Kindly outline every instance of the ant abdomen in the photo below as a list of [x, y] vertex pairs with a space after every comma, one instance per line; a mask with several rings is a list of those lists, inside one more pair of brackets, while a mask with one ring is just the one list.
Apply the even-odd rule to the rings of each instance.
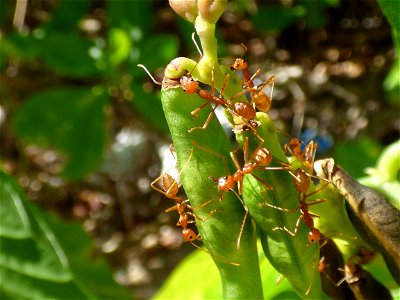
[[256, 112], [252, 105], [248, 103], [240, 101], [241, 102], [238, 102], [234, 103], [234, 111], [241, 117], [247, 120], [250, 120], [255, 118], [256, 116]]

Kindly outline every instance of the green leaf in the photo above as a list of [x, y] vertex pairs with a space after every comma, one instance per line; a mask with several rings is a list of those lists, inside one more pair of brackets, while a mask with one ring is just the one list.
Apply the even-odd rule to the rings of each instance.
[[[1, 218], [1, 232], [0, 241], [1, 249], [0, 253], [1, 289], [8, 294], [25, 298], [38, 297], [57, 298], [61, 299], [64, 289], [67, 289], [66, 294], [70, 293], [76, 297], [88, 298], [87, 294], [77, 286], [70, 269], [68, 261], [64, 253], [51, 230], [43, 219], [39, 211], [29, 203], [17, 185], [11, 178], [0, 170], [0, 177], [3, 189], [0, 205], [1, 211], [14, 206], [19, 210], [12, 210], [8, 212], [13, 216], [15, 222], [21, 223], [25, 224], [25, 232], [31, 232], [23, 237], [18, 232], [15, 238], [11, 235], [15, 229], [12, 218], [5, 219]], [[49, 283], [49, 289], [43, 289]]]
[[[297, 194], [293, 184], [293, 178], [286, 170], [266, 170], [253, 172], [274, 189], [268, 190], [263, 183], [249, 175], [245, 175], [243, 186], [243, 199], [259, 229], [261, 241], [265, 255], [276, 270], [286, 277], [300, 297], [306, 297], [306, 292], [311, 284], [312, 288], [307, 297], [322, 298], [326, 297], [322, 291], [316, 266], [319, 258], [319, 246], [315, 244], [308, 245], [308, 240], [307, 236], [310, 229], [301, 220], [299, 228], [295, 238], [283, 229], [284, 227], [293, 232], [299, 217], [300, 210], [292, 212], [282, 211], [282, 209], [292, 210], [299, 206]], [[257, 129], [258, 134], [266, 141], [264, 147], [268, 147], [275, 159], [288, 163], [278, 139], [275, 127], [267, 114], [258, 112], [257, 119], [261, 124]], [[260, 142], [249, 132], [250, 148], [250, 154]], [[272, 205], [281, 209], [272, 208], [264, 204]]]
[[179, 42], [175, 35], [164, 35], [159, 35], [150, 37], [152, 38], [144, 39], [144, 43], [140, 47], [141, 54], [140, 59], [140, 63], [146, 66], [150, 70], [154, 69], [169, 62], [171, 57], [175, 57], [177, 54]]
[[396, 141], [384, 149], [379, 157], [376, 167], [366, 169], [369, 176], [360, 179], [361, 183], [373, 188], [384, 195], [392, 204], [398, 208], [400, 208], [400, 203], [398, 197], [400, 189], [400, 141]]
[[41, 54], [46, 64], [57, 72], [63, 75], [74, 76], [88, 76], [101, 75], [96, 65], [95, 59], [90, 56], [90, 48], [94, 47], [94, 43], [88, 40], [82, 38], [76, 33], [61, 33], [55, 32], [50, 34], [41, 41]]
[[[200, 250], [196, 250], [186, 257], [174, 270], [167, 280], [153, 298], [156, 299], [221, 299], [222, 295], [220, 290], [221, 280], [219, 276], [218, 270], [209, 255]], [[265, 257], [261, 250], [259, 255], [259, 260], [262, 278], [262, 282], [264, 293], [264, 299], [300, 299], [289, 284], [288, 280], [284, 280], [278, 284], [274, 284], [281, 276], [272, 266]]]
[[32, 61], [38, 55], [40, 47], [38, 41], [30, 35], [26, 36], [23, 36], [15, 32], [12, 32], [2, 38], [1, 43], [0, 52], [2, 57], [7, 58], [16, 58], [27, 61]]
[[100, 299], [131, 299], [132, 296], [129, 291], [116, 283], [113, 278], [111, 269], [101, 255], [97, 255], [93, 258], [93, 242], [89, 235], [83, 230], [81, 224], [62, 221], [56, 216], [49, 214], [43, 214], [45, 220], [51, 228], [59, 243], [66, 255], [75, 278], [86, 288], [95, 294]]
[[43, 147], [53, 147], [57, 149], [68, 157], [63, 170], [63, 174], [66, 178], [74, 180], [82, 177], [97, 168], [101, 162], [103, 157], [103, 151], [106, 143], [104, 107], [108, 100], [104, 91], [84, 88], [62, 88], [60, 87], [39, 92], [28, 98], [18, 111], [13, 120], [13, 127], [17, 135], [24, 141], [28, 143], [33, 143]]
[[[140, 30], [141, 34], [141, 38], [148, 38], [152, 28], [155, 19], [154, 14], [152, 7], [152, 3], [149, 1], [110, 1], [106, 2], [109, 20], [110, 20], [110, 27], [118, 27], [123, 28], [127, 30], [129, 29]], [[134, 41], [138, 39], [134, 37]]]
[[[222, 281], [223, 296], [227, 298], [262, 298], [262, 292], [256, 245], [256, 238], [253, 223], [247, 218], [239, 250], [236, 246], [245, 212], [241, 203], [232, 193], [225, 193], [224, 200], [220, 202], [220, 194], [214, 182], [208, 176], [220, 177], [227, 174], [226, 167], [222, 158], [212, 152], [216, 152], [228, 158], [231, 145], [221, 126], [214, 116], [211, 121], [206, 131], [199, 130], [188, 133], [189, 129], [203, 124], [209, 112], [206, 108], [199, 112], [198, 118], [195, 118], [189, 113], [205, 102], [197, 94], [193, 95], [185, 94], [180, 87], [173, 89], [163, 89], [161, 95], [163, 107], [170, 130], [180, 167], [186, 165], [181, 175], [182, 184], [193, 208], [211, 200], [211, 203], [196, 210], [196, 214], [205, 218], [212, 209], [217, 209], [216, 213], [204, 222], [195, 222], [203, 240], [205, 246], [212, 256], [219, 270]], [[228, 166], [233, 170], [233, 164], [231, 160], [226, 160]], [[237, 263], [241, 266], [235, 266], [229, 263]]]
[[47, 32], [61, 32], [65, 34], [66, 31], [75, 32], [77, 31], [78, 22], [88, 13], [90, 7], [91, 1], [87, 0], [74, 1], [73, 4], [69, 1], [58, 1], [54, 11], [52, 17], [48, 23], [44, 24], [43, 29]]
[[[31, 204], [14, 180], [0, 169], [0, 179], [2, 187], [2, 196], [0, 202], [1, 221], [0, 242], [0, 275], [2, 279], [0, 286], [0, 295], [12, 299], [94, 299], [98, 297], [102, 299], [130, 299], [129, 293], [113, 281], [110, 270], [102, 260], [93, 260], [92, 255], [91, 240], [78, 224], [69, 224], [63, 223], [53, 216], [45, 214]], [[24, 224], [20, 230], [16, 230], [16, 224]], [[8, 219], [3, 217], [9, 215]]]
[[379, 0], [382, 9], [388, 20], [391, 25], [394, 32], [395, 43], [397, 44], [397, 47], [400, 47], [400, 5], [399, 1], [395, 0]]
[[391, 70], [385, 79], [384, 84], [384, 88], [391, 102], [399, 107], [400, 103], [399, 97], [400, 93], [400, 2], [396, 0], [379, 0], [380, 5], [392, 28], [392, 34], [394, 42], [396, 48], [397, 56]]
[[305, 10], [300, 6], [298, 6], [291, 8], [280, 7], [280, 6], [267, 5], [260, 9], [257, 14], [253, 18], [253, 22], [257, 28], [261, 28], [267, 30], [280, 30], [284, 29], [296, 21], [299, 17], [303, 17], [305, 14]]
[[369, 166], [374, 165], [381, 151], [381, 146], [371, 139], [367, 137], [361, 137], [354, 141], [348, 141], [340, 144], [336, 147], [334, 155], [336, 163], [341, 166], [345, 169], [354, 177], [361, 177], [365, 175], [365, 168]]
[[397, 48], [399, 48], [398, 52], [399, 52], [398, 56], [390, 70], [384, 81], [383, 86], [384, 89], [389, 100], [395, 105], [397, 110], [400, 106], [400, 96], [399, 98], [400, 92], [400, 46]]
[[142, 87], [134, 83], [132, 86], [134, 97], [131, 102], [133, 106], [140, 114], [144, 121], [150, 123], [151, 126], [160, 132], [165, 134], [169, 133], [168, 127], [162, 107], [160, 99], [155, 93], [151, 92], [145, 92]]
[[117, 28], [112, 28], [109, 32], [109, 38], [108, 36], [110, 47], [110, 54], [108, 58], [111, 65], [115, 66], [127, 59], [130, 53], [132, 46], [131, 40], [128, 34], [124, 30]]
[[219, 276], [218, 269], [208, 254], [200, 250], [196, 250], [184, 259], [174, 270], [162, 287], [152, 299], [222, 299], [221, 287], [221, 280]]

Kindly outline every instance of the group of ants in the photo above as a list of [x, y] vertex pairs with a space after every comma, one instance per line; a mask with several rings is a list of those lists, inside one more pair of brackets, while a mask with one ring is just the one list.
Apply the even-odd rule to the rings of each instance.
[[[301, 221], [309, 228], [308, 237], [308, 244], [314, 243], [318, 246], [324, 238], [319, 230], [315, 227], [313, 218], [319, 217], [309, 211], [309, 206], [326, 201], [325, 199], [307, 200], [310, 196], [314, 195], [331, 182], [313, 175], [314, 162], [318, 144], [313, 141], [306, 144], [299, 139], [291, 137], [289, 142], [283, 146], [286, 155], [302, 162], [303, 168], [293, 169], [291, 165], [280, 161], [275, 158], [267, 147], [264, 147], [264, 139], [256, 132], [256, 127], [260, 126], [259, 122], [255, 120], [256, 111], [268, 112], [271, 106], [275, 78], [274, 74], [259, 85], [255, 85], [254, 80], [260, 72], [259, 68], [252, 76], [248, 68], [248, 63], [242, 58], [247, 49], [243, 43], [244, 51], [241, 57], [236, 59], [229, 67], [233, 71], [241, 71], [243, 79], [242, 84], [243, 90], [227, 100], [223, 95], [230, 78], [229, 74], [225, 75], [225, 81], [218, 96], [215, 92], [213, 71], [211, 91], [200, 88], [199, 83], [189, 75], [181, 76], [179, 80], [180, 86], [186, 94], [196, 94], [206, 102], [191, 112], [192, 117], [197, 117], [198, 112], [210, 104], [214, 105], [203, 126], [195, 127], [188, 130], [190, 132], [197, 130], [206, 130], [214, 114], [217, 107], [221, 106], [240, 122], [235, 121], [234, 133], [251, 132], [259, 143], [249, 158], [249, 138], [246, 137], [242, 148], [244, 159], [243, 165], [241, 165], [235, 154], [236, 150], [229, 153], [236, 168], [236, 172], [217, 178], [209, 176], [215, 182], [220, 193], [220, 201], [224, 200], [224, 193], [231, 191], [237, 196], [245, 209], [245, 213], [237, 242], [238, 249], [248, 213], [248, 209], [241, 198], [244, 175], [250, 175], [263, 184], [268, 191], [274, 188], [252, 172], [256, 170], [286, 170], [293, 178], [293, 184], [298, 194], [298, 206], [293, 209], [282, 208], [266, 203], [260, 203], [260, 206], [264, 205], [279, 210], [291, 213], [299, 211], [300, 215], [297, 220], [293, 232], [285, 227], [276, 227], [272, 230], [283, 230], [295, 238], [299, 230]], [[201, 218], [193, 213], [198, 207], [192, 207], [189, 202], [178, 195], [180, 188], [178, 179], [165, 172], [151, 183], [151, 187], [168, 198], [176, 202], [175, 205], [165, 210], [165, 212], [177, 211], [179, 215], [176, 225], [182, 228], [182, 236], [185, 242], [189, 242], [195, 247], [216, 257], [193, 242], [202, 238], [189, 226], [198, 220], [205, 221], [215, 213], [216, 209], [211, 211], [206, 218]], [[313, 177], [327, 182], [313, 191], [307, 194], [312, 182]], [[306, 294], [310, 292], [312, 285], [318, 247], [316, 249], [312, 270], [312, 276]], [[221, 157], [225, 162], [225, 157], [221, 155], [192, 142], [196, 147]], [[251, 102], [240, 101], [232, 101], [246, 94], [250, 96]], [[323, 272], [326, 265], [322, 256], [318, 266], [319, 273]], [[182, 173], [192, 157], [193, 149], [191, 149], [189, 159], [179, 172], [178, 177]], [[156, 84], [161, 85], [161, 83], [156, 81], [143, 65], [137, 65], [144, 69]], [[270, 166], [273, 160], [277, 161], [280, 166]], [[269, 87], [271, 91], [269, 97], [264, 91]], [[208, 204], [213, 200], [203, 203], [200, 208]], [[237, 263], [227, 262], [233, 265], [238, 265]], [[170, 148], [173, 154], [173, 144]]]

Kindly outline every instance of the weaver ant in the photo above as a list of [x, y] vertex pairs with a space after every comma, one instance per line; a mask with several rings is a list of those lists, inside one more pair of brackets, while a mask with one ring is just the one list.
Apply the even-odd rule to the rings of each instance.
[[[187, 200], [177, 196], [180, 186], [177, 182], [172, 176], [165, 172], [151, 183], [151, 187], [155, 190], [161, 193], [170, 199], [174, 200], [176, 203], [175, 205], [165, 210], [165, 212], [170, 212], [176, 210], [179, 215], [179, 219], [176, 224], [178, 226], [182, 228], [182, 236], [185, 241], [191, 243], [195, 247], [209, 254], [213, 257], [221, 260], [232, 265], [239, 266], [239, 264], [230, 262], [219, 256], [210, 253], [210, 252], [195, 244], [194, 241], [203, 239], [193, 230], [189, 226], [189, 224], [196, 223], [195, 219], [200, 219], [198, 220], [204, 221], [211, 216], [212, 212], [204, 219], [201, 218], [195, 215], [192, 211], [209, 204], [212, 201], [208, 201], [198, 206], [194, 207], [190, 206]], [[179, 176], [184, 170], [189, 162], [191, 158], [193, 153], [193, 149], [191, 149], [190, 154], [188, 160], [182, 168], [178, 175]], [[161, 184], [161, 188], [157, 187], [156, 185], [159, 181]], [[187, 212], [187, 209], [192, 210]]]
[[[191, 241], [201, 239], [195, 233], [194, 231], [188, 228], [188, 224], [196, 221], [190, 220], [189, 216], [196, 218], [193, 212], [187, 212], [186, 209], [194, 210], [188, 203], [188, 200], [185, 200], [177, 195], [179, 191], [180, 185], [171, 175], [167, 173], [163, 173], [151, 183], [151, 188], [166, 196], [166, 197], [175, 201], [177, 204], [165, 210], [165, 212], [169, 212], [175, 210], [179, 213], [180, 218], [176, 225], [182, 227], [182, 235], [185, 241]], [[191, 158], [193, 153], [193, 149], [192, 148], [188, 160], [178, 174], [178, 178], [186, 167], [189, 162]], [[160, 183], [161, 189], [155, 185]], [[170, 146], [171, 151], [172, 153], [172, 149]], [[201, 218], [197, 217], [198, 218], [202, 220]]]
[[318, 199], [311, 202], [306, 202], [307, 198], [315, 194], [327, 185], [325, 185], [308, 194], [306, 194], [311, 184], [310, 176], [313, 175], [307, 174], [302, 168], [297, 168], [293, 174], [290, 170], [290, 173], [293, 177], [294, 186], [298, 193], [298, 201], [299, 205], [293, 209], [287, 209], [279, 207], [266, 203], [260, 203], [260, 206], [264, 205], [283, 211], [291, 213], [295, 212], [300, 210], [300, 215], [296, 222], [295, 227], [293, 232], [285, 227], [276, 227], [272, 230], [281, 230], [285, 231], [294, 237], [297, 235], [300, 226], [301, 220], [309, 228], [308, 237], [308, 244], [314, 243], [316, 245], [312, 268], [312, 275], [309, 286], [306, 292], [306, 296], [310, 292], [314, 276], [315, 265], [318, 252], [318, 244], [321, 239], [321, 234], [319, 230], [314, 226], [314, 222], [313, 217], [320, 217], [314, 214], [309, 211], [309, 206], [324, 202], [326, 199]]
[[248, 87], [250, 88], [254, 87], [253, 79], [259, 74], [261, 70], [259, 68], [253, 76], [250, 75], [250, 71], [248, 69], [248, 65], [247, 61], [243, 59], [244, 54], [247, 52], [247, 48], [242, 42], [241, 45], [244, 49], [244, 50], [241, 57], [240, 58], [236, 58], [233, 64], [229, 65], [229, 66], [231, 70], [242, 71], [244, 81], [243, 84]]
[[257, 147], [249, 158], [249, 139], [247, 136], [243, 145], [243, 155], [244, 163], [242, 167], [240, 165], [238, 160], [235, 155], [236, 150], [230, 152], [231, 158], [235, 165], [237, 169], [233, 175], [228, 175], [224, 177], [217, 179], [213, 178], [214, 181], [218, 182], [218, 189], [223, 192], [233, 189], [237, 183], [239, 195], [243, 195], [242, 194], [243, 179], [245, 175], [251, 175], [265, 186], [267, 190], [271, 190], [273, 188], [271, 186], [259, 177], [254, 174], [253, 171], [258, 170], [287, 170], [289, 166], [281, 162], [282, 167], [274, 167], [268, 166], [271, 164], [273, 157], [271, 152], [267, 147], [263, 147], [264, 139], [261, 138], [254, 129], [254, 135], [260, 142]]
[[[268, 112], [271, 106], [273, 90], [274, 89], [275, 77], [274, 75], [270, 76], [266, 81], [259, 86], [255, 86], [253, 81], [255, 77], [257, 77], [261, 70], [259, 68], [251, 77], [248, 67], [248, 63], [243, 58], [243, 57], [247, 50], [247, 48], [242, 42], [241, 45], [244, 49], [244, 51], [241, 57], [235, 59], [234, 63], [229, 66], [231, 70], [242, 71], [243, 79], [243, 86], [250, 89], [251, 103], [255, 105], [258, 110], [264, 112]], [[267, 95], [262, 91], [269, 86], [272, 86], [270, 96]]]
[[253, 106], [247, 102], [241, 101], [233, 102], [233, 100], [251, 91], [250, 89], [242, 91], [238, 93], [229, 99], [225, 99], [223, 95], [230, 79], [230, 75], [226, 73], [224, 83], [218, 96], [215, 93], [215, 85], [214, 74], [213, 70], [211, 74], [212, 78], [211, 92], [205, 89], [195, 88], [194, 80], [186, 76], [181, 77], [181, 85], [184, 91], [190, 94], [193, 93], [197, 93], [202, 99], [206, 100], [206, 102], [191, 112], [191, 116], [197, 117], [198, 113], [211, 102], [214, 106], [207, 118], [203, 126], [193, 128], [188, 131], [191, 132], [194, 130], [199, 129], [205, 130], [208, 126], [212, 117], [215, 113], [215, 109], [219, 106], [223, 107], [231, 113], [231, 115], [238, 117], [245, 121], [244, 123], [253, 128], [259, 125], [254, 119], [256, 116], [256, 112]]
[[[251, 175], [265, 186], [267, 190], [271, 190], [273, 188], [261, 178], [254, 174], [254, 170], [286, 170], [287, 166], [281, 167], [270, 167], [273, 157], [268, 148], [262, 147], [264, 140], [259, 136], [254, 129], [254, 134], [260, 142], [255, 150], [249, 158], [249, 138], [246, 136], [243, 148], [243, 154], [244, 164], [241, 166], [235, 154], [236, 150], [230, 152], [230, 156], [237, 170], [231, 175], [230, 174], [217, 178], [211, 175], [210, 178], [217, 183], [217, 187], [221, 194], [220, 200], [224, 200], [224, 193], [230, 191], [234, 193], [242, 203], [245, 210], [245, 215], [242, 224], [238, 240], [237, 241], [237, 248], [240, 248], [240, 241], [244, 226], [248, 213], [247, 207], [239, 196], [242, 195], [243, 183], [243, 179], [245, 175]], [[226, 161], [225, 157], [220, 154], [204, 148], [196, 143], [192, 142], [196, 147], [220, 157], [224, 162], [226, 171], [227, 169]], [[236, 185], [238, 190], [238, 195], [235, 191]]]
[[[242, 222], [237, 241], [237, 249], [241, 248], [240, 247], [240, 243], [248, 213], [248, 209], [247, 207], [239, 195], [236, 193], [235, 188], [238, 181], [242, 182], [244, 174], [240, 174], [241, 172], [241, 168], [237, 163], [236, 159], [233, 154], [231, 151], [231, 156], [235, 163], [238, 169], [233, 175], [228, 175], [218, 178], [212, 176], [208, 177], [217, 183], [217, 187], [220, 192], [220, 202], [224, 201], [224, 196], [225, 192], [232, 191], [241, 203], [245, 210], [245, 214]], [[223, 160], [225, 167], [226, 173], [228, 173], [227, 168], [226, 158], [222, 155], [211, 150], [203, 147], [192, 141], [192, 144], [204, 151], [210, 153], [219, 157]], [[209, 214], [215, 213], [218, 210], [216, 209]]]
[[[221, 106], [228, 110], [231, 114], [245, 120], [245, 122], [240, 125], [247, 128], [243, 130], [248, 130], [249, 127], [253, 128], [258, 126], [258, 123], [254, 119], [256, 115], [256, 112], [252, 105], [243, 101], [233, 102], [231, 101], [249, 92], [249, 90], [242, 91], [235, 95], [229, 99], [224, 99], [223, 95], [230, 78], [229, 74], [226, 75], [226, 79], [218, 97], [215, 95], [214, 74], [212, 71], [212, 81], [211, 94], [208, 90], [200, 89], [198, 82], [194, 80], [191, 76], [181, 76], [179, 81], [182, 88], [186, 93], [191, 94], [197, 93], [202, 99], [206, 100], [206, 102], [191, 112], [191, 116], [197, 117], [199, 111], [205, 107], [211, 102], [215, 105], [209, 114], [203, 126], [195, 127], [187, 131], [191, 132], [197, 129], [205, 130], [208, 126], [214, 114], [217, 107]], [[155, 84], [162, 85], [161, 82], [155, 80], [155, 79], [143, 64], [138, 64], [139, 67], [143, 68]]]
[[284, 144], [284, 150], [292, 156], [296, 158], [301, 160], [306, 168], [309, 172], [313, 172], [314, 162], [318, 144], [313, 141], [311, 141], [303, 148], [304, 143], [297, 138], [291, 138], [291, 139], [288, 144]]

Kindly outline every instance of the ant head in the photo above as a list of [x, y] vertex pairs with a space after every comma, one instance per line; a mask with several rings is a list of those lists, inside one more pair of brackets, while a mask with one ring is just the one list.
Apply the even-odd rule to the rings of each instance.
[[310, 243], [314, 243], [319, 242], [320, 238], [321, 238], [321, 234], [319, 230], [316, 228], [312, 228], [310, 232], [309, 230], [308, 237], [308, 242]]
[[180, 83], [182, 88], [186, 93], [191, 94], [195, 93], [199, 90], [199, 86], [197, 82], [191, 77], [187, 76], [182, 76], [180, 79]]
[[196, 240], [199, 239], [199, 238], [195, 232], [191, 229], [189, 228], [187, 228], [182, 230], [182, 235], [185, 241], [191, 242]]
[[241, 58], [236, 58], [234, 62], [230, 67], [231, 70], [234, 70], [241, 71], [248, 68], [248, 62]]
[[230, 175], [222, 177], [221, 176], [218, 180], [218, 189], [222, 192], [226, 192], [235, 187], [235, 182], [234, 178]]

